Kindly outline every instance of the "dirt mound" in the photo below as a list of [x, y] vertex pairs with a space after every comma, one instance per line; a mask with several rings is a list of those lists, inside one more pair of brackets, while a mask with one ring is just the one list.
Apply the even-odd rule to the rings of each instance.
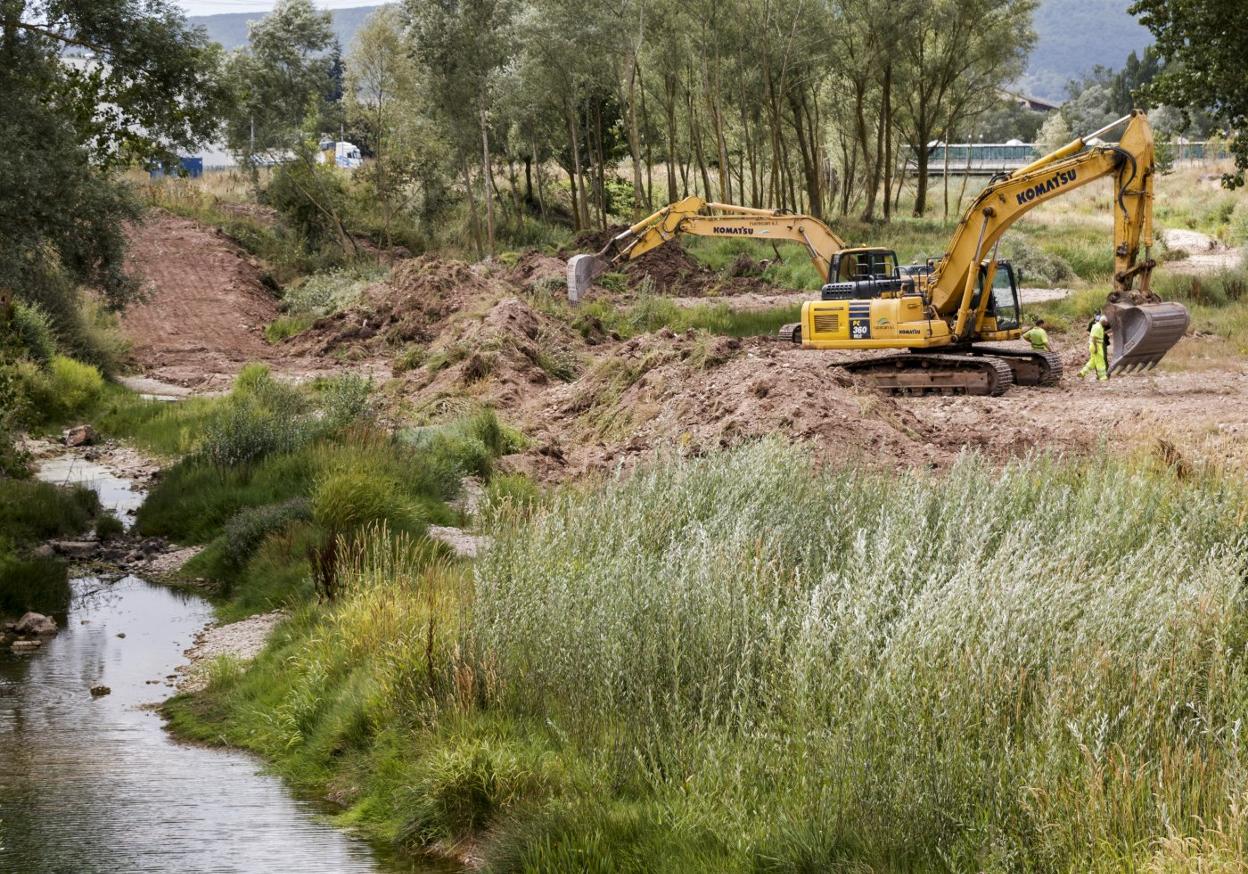
[[134, 361], [144, 373], [172, 384], [195, 386], [234, 373], [246, 362], [278, 359], [284, 355], [265, 341], [262, 330], [277, 315], [277, 302], [262, 284], [263, 267], [222, 233], [155, 209], [143, 223], [128, 228], [128, 268], [143, 278], [144, 301], [127, 309], [122, 317], [122, 329], [131, 342]]
[[874, 464], [895, 465], [897, 460], [943, 462], [948, 454], [930, 440], [922, 423], [897, 401], [860, 387], [836, 366], [838, 356], [804, 351], [763, 339], [745, 341], [693, 332], [678, 334], [665, 330], [626, 341], [592, 364], [576, 382], [552, 388], [519, 413], [523, 429], [535, 437], [533, 449], [523, 456], [508, 458], [507, 465], [543, 479], [558, 480], [637, 461], [663, 447], [694, 454], [774, 433], [811, 441], [825, 460], [861, 457]]
[[536, 251], [530, 251], [523, 254], [519, 259], [507, 272], [508, 279], [513, 283], [530, 291], [539, 290], [562, 292], [566, 281], [567, 261]]
[[346, 347], [362, 352], [414, 342], [427, 343], [435, 338], [442, 323], [471, 302], [497, 296], [507, 291], [483, 269], [458, 261], [425, 255], [397, 263], [386, 282], [371, 286], [358, 304], [346, 310], [318, 320], [295, 342], [294, 347], [315, 355], [333, 354]]
[[585, 341], [564, 324], [537, 312], [520, 298], [508, 297], [498, 301], [477, 318], [467, 317], [449, 322], [429, 349], [425, 367], [407, 378], [406, 393], [425, 399], [467, 394], [508, 411], [517, 411], [546, 386], [577, 378], [585, 363]]

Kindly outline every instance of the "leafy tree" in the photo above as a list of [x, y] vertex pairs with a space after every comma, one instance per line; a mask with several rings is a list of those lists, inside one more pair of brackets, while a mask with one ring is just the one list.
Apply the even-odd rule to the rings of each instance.
[[997, 86], [1021, 73], [1026, 54], [1036, 37], [1030, 26], [1036, 0], [934, 0], [918, 4], [911, 24], [903, 28], [897, 43], [903, 84], [898, 90], [907, 118], [908, 137], [917, 159], [918, 178], [914, 214], [922, 216], [926, 209], [928, 174], [926, 145], [940, 134], [958, 127], [962, 119], [983, 113], [995, 98]]
[[287, 150], [295, 147], [310, 111], [317, 117], [320, 128], [337, 124], [330, 117], [336, 94], [341, 94], [340, 80], [335, 78], [338, 49], [329, 12], [318, 12], [309, 0], [280, 0], [272, 13], [250, 27], [248, 47], [230, 57], [227, 76], [232, 92], [232, 105], [227, 121], [227, 138], [230, 149], [246, 158]]
[[1122, 116], [1111, 107], [1113, 99], [1113, 91], [1110, 83], [1105, 81], [1092, 81], [1080, 86], [1071, 86], [1072, 97], [1059, 109], [1069, 129], [1079, 135], [1088, 134]]
[[431, 105], [448, 126], [448, 133], [459, 154], [465, 180], [465, 190], [475, 217], [469, 168], [473, 154], [481, 155], [481, 176], [486, 212], [486, 246], [492, 254], [494, 247], [494, 204], [496, 188], [493, 181], [489, 132], [493, 94], [498, 72], [509, 62], [513, 45], [512, 30], [515, 6], [512, 0], [407, 0], [406, 7], [415, 55], [421, 63]]
[[1024, 142], [1034, 142], [1039, 131], [1047, 118], [1045, 113], [1029, 109], [1012, 98], [1003, 98], [993, 103], [981, 117], [976, 126], [976, 133], [981, 134], [985, 142], [1004, 142], [1014, 139]]
[[1051, 112], [1040, 129], [1037, 136], [1037, 145], [1042, 153], [1049, 153], [1067, 144], [1075, 138], [1064, 115], [1060, 112]]
[[408, 187], [421, 173], [421, 164], [427, 161], [429, 153], [428, 137], [418, 130], [423, 119], [418, 91], [418, 70], [406, 44], [401, 12], [396, 6], [384, 6], [372, 14], [357, 33], [348, 58], [346, 84], [347, 117], [353, 131], [359, 135], [360, 145], [373, 159], [357, 172], [381, 210], [383, 244], [389, 245], [391, 229]]
[[1242, 26], [1244, 8], [1242, 0], [1138, 0], [1129, 9], [1154, 35], [1158, 52], [1165, 61], [1165, 66], [1145, 90], [1150, 99], [1178, 107], [1207, 107], [1214, 121], [1234, 134], [1230, 144], [1235, 163], [1235, 171], [1223, 176], [1223, 184], [1230, 189], [1243, 185], [1248, 167], [1248, 80], [1244, 65], [1248, 52], [1248, 30]]
[[117, 176], [117, 169], [137, 159], [160, 159], [203, 142], [214, 133], [222, 94], [217, 83], [221, 56], [200, 31], [191, 29], [170, 0], [0, 0], [0, 207], [0, 288], [11, 288], [18, 298], [38, 304], [53, 317], [63, 337], [85, 355], [86, 334], [78, 322], [77, 287], [94, 286], [112, 308], [120, 308], [135, 295], [137, 283], [123, 270], [124, 222], [137, 218], [140, 209]]

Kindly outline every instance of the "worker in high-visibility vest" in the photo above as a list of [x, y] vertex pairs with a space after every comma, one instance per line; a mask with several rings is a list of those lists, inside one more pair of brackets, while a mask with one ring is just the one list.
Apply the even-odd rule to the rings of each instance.
[[1037, 319], [1035, 326], [1022, 334], [1020, 338], [1029, 342], [1033, 350], [1040, 351], [1051, 351], [1047, 332], [1045, 329], [1045, 321], [1042, 319]]
[[1098, 314], [1093, 320], [1089, 328], [1089, 360], [1079, 372], [1078, 376], [1082, 379], [1095, 369], [1097, 381], [1108, 379], [1106, 340], [1106, 328], [1107, 318], [1102, 314]]

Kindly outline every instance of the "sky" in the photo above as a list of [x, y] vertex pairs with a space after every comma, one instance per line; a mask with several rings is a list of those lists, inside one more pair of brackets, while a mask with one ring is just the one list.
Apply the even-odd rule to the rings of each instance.
[[[177, 4], [189, 15], [206, 15], [228, 13], [264, 12], [272, 9], [277, 0], [177, 0]], [[331, 9], [375, 5], [385, 0], [314, 0], [314, 5], [322, 9]]]

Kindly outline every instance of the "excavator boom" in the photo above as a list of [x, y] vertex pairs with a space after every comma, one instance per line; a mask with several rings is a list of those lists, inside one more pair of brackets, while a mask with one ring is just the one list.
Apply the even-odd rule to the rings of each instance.
[[[1114, 265], [1113, 288], [1105, 312], [1110, 321], [1112, 341], [1110, 371], [1153, 367], [1181, 337], [1188, 323], [1186, 309], [1179, 304], [1162, 303], [1148, 288], [1155, 263], [1151, 258], [1154, 144], [1145, 115], [1134, 112], [1035, 161], [985, 189], [967, 210], [953, 237], [950, 251], [937, 267], [929, 284], [930, 300], [938, 313], [955, 315], [951, 331], [956, 342], [980, 332], [986, 299], [982, 295], [977, 307], [971, 307], [982, 261], [994, 250], [1001, 236], [1021, 215], [1041, 203], [1060, 197], [1079, 187], [1109, 175], [1114, 181]], [[1125, 124], [1122, 137], [1117, 145], [1100, 145], [1097, 137]]]
[[634, 259], [679, 235], [743, 238], [752, 240], [793, 242], [801, 245], [824, 281], [828, 283], [835, 255], [846, 248], [844, 242], [821, 221], [811, 216], [707, 201], [694, 195], [664, 207], [613, 237], [598, 253], [574, 255], [567, 264], [567, 285], [569, 299], [574, 302], [582, 299], [596, 278], [618, 261]]

